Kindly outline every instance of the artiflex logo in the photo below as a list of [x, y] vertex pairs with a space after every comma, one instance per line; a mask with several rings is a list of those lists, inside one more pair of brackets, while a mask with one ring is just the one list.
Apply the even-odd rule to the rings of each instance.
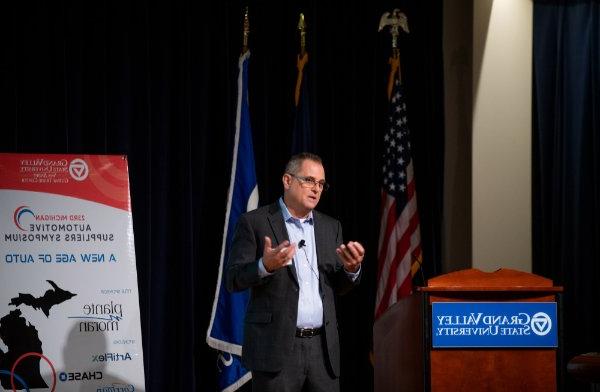
[[92, 357], [92, 362], [112, 362], [129, 361], [133, 360], [129, 352], [123, 353], [125, 354], [119, 353], [114, 353], [110, 353], [93, 354]]
[[83, 181], [88, 177], [89, 171], [88, 167], [86, 162], [82, 159], [77, 158], [77, 159], [72, 160], [69, 166], [69, 172], [72, 178], [77, 181]]
[[552, 327], [552, 322], [550, 317], [546, 313], [542, 312], [538, 312], [531, 317], [531, 329], [536, 335], [541, 336], [545, 336], [551, 331]]

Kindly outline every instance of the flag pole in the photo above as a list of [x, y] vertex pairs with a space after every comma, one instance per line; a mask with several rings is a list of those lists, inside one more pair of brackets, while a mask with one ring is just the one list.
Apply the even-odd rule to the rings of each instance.
[[247, 5], [244, 9], [243, 31], [243, 37], [242, 54], [245, 54], [248, 50], [248, 42], [250, 30], [249, 15], [248, 7]]
[[306, 51], [306, 24], [304, 14], [300, 12], [299, 19], [297, 29], [299, 30], [300, 38], [300, 51], [297, 58], [297, 67], [298, 71], [294, 97], [295, 101], [294, 100], [296, 108], [299, 104], [303, 75], [303, 70], [308, 60], [308, 55]]
[[296, 84], [293, 92], [294, 106], [294, 119], [292, 131], [291, 146], [292, 155], [298, 153], [305, 151], [310, 152], [314, 152], [316, 148], [316, 133], [312, 123], [311, 110], [310, 79], [310, 70], [308, 65], [309, 55], [306, 44], [307, 32], [307, 26], [304, 14], [300, 12], [297, 27], [299, 34], [299, 47], [296, 64], [297, 72]]

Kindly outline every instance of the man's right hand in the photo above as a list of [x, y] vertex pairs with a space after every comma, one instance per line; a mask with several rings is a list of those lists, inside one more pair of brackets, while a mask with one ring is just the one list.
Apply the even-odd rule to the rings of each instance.
[[263, 264], [267, 272], [271, 273], [282, 267], [289, 265], [296, 252], [296, 244], [286, 240], [273, 249], [271, 239], [267, 236], [265, 236], [264, 241], [263, 260]]

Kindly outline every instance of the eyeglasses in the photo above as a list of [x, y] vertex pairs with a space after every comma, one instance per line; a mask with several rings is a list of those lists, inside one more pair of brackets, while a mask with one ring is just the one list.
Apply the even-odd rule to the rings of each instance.
[[303, 188], [312, 188], [316, 186], [319, 190], [326, 191], [329, 189], [330, 185], [324, 180], [318, 181], [314, 178], [312, 177], [308, 177], [298, 176], [294, 174], [290, 173], [287, 173], [291, 176], [297, 179], [300, 184]]

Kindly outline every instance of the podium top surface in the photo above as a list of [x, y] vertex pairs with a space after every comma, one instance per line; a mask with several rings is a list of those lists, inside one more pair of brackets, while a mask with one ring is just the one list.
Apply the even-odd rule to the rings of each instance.
[[551, 292], [562, 292], [562, 287], [553, 286], [552, 280], [541, 276], [521, 271], [501, 268], [493, 272], [486, 272], [476, 269], [469, 269], [453, 272], [435, 277], [428, 280], [427, 287], [422, 287], [418, 289], [421, 291], [429, 292], [444, 291], [528, 291]]

